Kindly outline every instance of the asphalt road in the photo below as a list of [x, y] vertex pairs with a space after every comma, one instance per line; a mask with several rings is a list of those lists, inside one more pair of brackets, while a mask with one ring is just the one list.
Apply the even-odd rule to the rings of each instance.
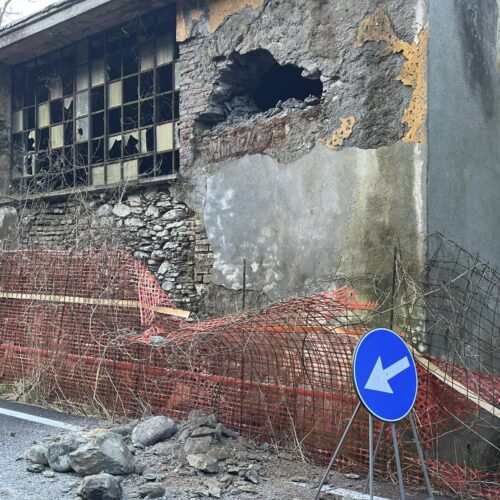
[[[76, 476], [54, 473], [59, 477], [55, 478], [44, 477], [44, 475], [31, 473], [26, 470], [29, 463], [24, 457], [28, 449], [37, 441], [50, 436], [55, 436], [68, 430], [54, 425], [86, 427], [90, 421], [74, 416], [9, 401], [0, 400], [0, 500], [46, 500], [71, 499], [76, 498], [75, 492], [80, 482]], [[25, 414], [24, 418], [35, 419], [47, 419], [52, 421], [44, 424], [10, 416], [13, 412]]]

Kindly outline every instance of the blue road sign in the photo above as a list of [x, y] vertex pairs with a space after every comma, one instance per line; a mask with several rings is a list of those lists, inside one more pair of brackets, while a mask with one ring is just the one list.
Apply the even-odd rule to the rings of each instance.
[[401, 337], [391, 330], [380, 328], [371, 331], [364, 335], [357, 345], [353, 357], [353, 375], [355, 388], [361, 401], [371, 414], [381, 420], [389, 422], [396, 422], [406, 417], [413, 407], [417, 395], [418, 383], [415, 363], [408, 346]]

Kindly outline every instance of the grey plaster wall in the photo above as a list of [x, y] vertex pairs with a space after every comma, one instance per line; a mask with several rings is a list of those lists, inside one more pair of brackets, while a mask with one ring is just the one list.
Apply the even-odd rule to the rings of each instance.
[[430, 4], [429, 18], [430, 28], [429, 63], [429, 161], [428, 184], [428, 224], [430, 232], [439, 231], [460, 244], [473, 253], [478, 252], [494, 266], [500, 266], [500, 245], [498, 235], [500, 219], [500, 91], [496, 49], [498, 5], [497, 0], [432, 0]]
[[422, 146], [402, 142], [375, 150], [352, 148], [335, 151], [320, 145], [298, 160], [284, 166], [266, 155], [253, 155], [225, 163], [215, 174], [208, 178], [205, 212], [206, 231], [215, 257], [213, 283], [235, 290], [241, 289], [242, 280], [242, 259], [246, 257], [248, 268], [248, 288], [262, 292], [274, 300], [306, 289], [318, 278], [332, 276], [339, 272], [354, 274], [387, 271], [392, 264], [392, 249], [398, 239], [418, 256], [425, 233], [425, 150]]

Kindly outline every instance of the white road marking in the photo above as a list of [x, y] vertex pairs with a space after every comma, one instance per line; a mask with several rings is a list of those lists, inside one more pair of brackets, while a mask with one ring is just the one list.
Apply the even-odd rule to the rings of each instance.
[[72, 431], [76, 431], [81, 430], [81, 427], [74, 425], [29, 414], [10, 410], [2, 408], [0, 408], [0, 415], [3, 415], [24, 420], [48, 426], [55, 427], [63, 429]]
[[[355, 491], [342, 488], [333, 488], [328, 486], [324, 486], [321, 491], [324, 493], [328, 493], [333, 495], [337, 498], [341, 498], [345, 500], [370, 500], [370, 495], [365, 494]], [[390, 500], [383, 497], [373, 496], [373, 500]]]

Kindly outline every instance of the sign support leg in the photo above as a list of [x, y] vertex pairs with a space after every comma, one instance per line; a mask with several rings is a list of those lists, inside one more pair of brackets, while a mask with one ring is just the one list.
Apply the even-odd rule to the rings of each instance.
[[[381, 430], [378, 437], [377, 444], [376, 443], [373, 459], [373, 464], [375, 465], [382, 439], [385, 430], [386, 422], [383, 422]], [[363, 491], [366, 494], [368, 490], [369, 484], [369, 478], [368, 478]]]
[[426, 486], [429, 497], [430, 500], [434, 500], [434, 496], [428, 474], [427, 468], [425, 463], [423, 451], [420, 442], [417, 429], [414, 420], [412, 412], [410, 412], [409, 417], [410, 423], [412, 428], [414, 439], [418, 454]]
[[362, 403], [359, 402], [356, 407], [344, 432], [333, 455], [329, 464], [323, 476], [318, 488], [315, 498], [315, 500], [318, 500], [323, 486], [327, 479], [329, 473], [343, 445], [349, 431], [358, 413]]
[[399, 487], [400, 496], [400, 500], [405, 500], [405, 495], [403, 482], [402, 471], [399, 452], [397, 437], [395, 425], [394, 422], [390, 424], [391, 429], [393, 444], [396, 462], [397, 471]]
[[373, 438], [373, 417], [370, 412], [369, 417], [369, 490], [370, 500], [373, 500], [373, 485], [374, 465], [374, 461]]

